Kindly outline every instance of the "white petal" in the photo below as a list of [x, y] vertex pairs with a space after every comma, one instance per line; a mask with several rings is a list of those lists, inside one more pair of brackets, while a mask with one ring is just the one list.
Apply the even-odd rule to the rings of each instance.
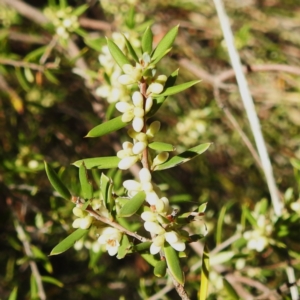
[[161, 248], [161, 247], [156, 246], [152, 243], [150, 247], [150, 252], [153, 256], [154, 255], [160, 252]]
[[132, 166], [139, 160], [138, 156], [131, 156], [129, 157], [124, 158], [119, 162], [118, 167], [118, 168], [122, 170], [126, 170], [130, 168]]
[[170, 244], [178, 242], [179, 238], [177, 233], [173, 231], [169, 231], [171, 232], [166, 232], [165, 235], [165, 237], [168, 243], [170, 243]]
[[150, 172], [147, 168], [143, 168], [139, 171], [139, 175], [141, 182], [145, 183], [146, 182], [150, 182], [152, 177], [151, 178], [151, 174]]
[[122, 85], [127, 85], [132, 84], [136, 82], [136, 79], [135, 79], [129, 75], [123, 74], [125, 75], [121, 75], [118, 79], [119, 83], [124, 84]]
[[116, 246], [112, 247], [107, 245], [107, 247], [106, 247], [108, 252], [110, 256], [113, 256], [117, 254], [119, 246]]
[[129, 190], [140, 191], [141, 189], [141, 184], [138, 182], [134, 180], [127, 180], [123, 182], [123, 186], [128, 190], [131, 191]]
[[143, 142], [137, 142], [134, 146], [132, 150], [133, 154], [141, 154], [147, 146], [147, 143]]
[[146, 211], [141, 214], [141, 218], [145, 221], [156, 221], [156, 214], [150, 211]]
[[150, 232], [150, 233], [157, 234], [161, 234], [165, 232], [165, 231], [158, 223], [150, 221], [146, 221], [144, 224], [145, 231], [146, 230]]
[[137, 91], [135, 91], [132, 96], [132, 99], [134, 106], [142, 108], [143, 106], [143, 97], [141, 93]]
[[133, 106], [128, 103], [124, 102], [117, 102], [115, 106], [117, 110], [123, 113], [133, 108]]
[[175, 250], [179, 251], [183, 251], [187, 248], [186, 247], [185, 243], [181, 242], [177, 242], [179, 243], [174, 243], [170, 244]]
[[146, 113], [149, 112], [152, 107], [153, 103], [153, 101], [152, 97], [149, 97], [146, 99], [145, 110]]
[[133, 120], [132, 125], [134, 130], [138, 132], [140, 132], [144, 126], [144, 122], [143, 118], [141, 118], [135, 117]]

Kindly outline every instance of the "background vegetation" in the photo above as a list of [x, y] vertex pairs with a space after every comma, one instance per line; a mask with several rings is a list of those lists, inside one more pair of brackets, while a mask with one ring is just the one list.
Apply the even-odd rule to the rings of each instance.
[[[179, 68], [182, 82], [199, 78], [203, 82], [168, 100], [157, 116], [162, 123], [161, 140], [177, 144], [178, 152], [203, 142], [212, 142], [210, 149], [202, 156], [180, 167], [155, 174], [154, 180], [163, 185], [172, 203], [184, 211], [208, 201], [205, 219], [208, 231], [205, 241], [211, 252], [211, 263], [209, 299], [292, 299], [290, 288], [299, 285], [300, 263], [300, 200], [299, 196], [300, 178], [300, 89], [300, 8], [297, 0], [279, 1], [274, 0], [254, 1], [224, 1], [235, 37], [235, 42], [243, 64], [267, 145], [283, 206], [281, 218], [274, 215], [268, 189], [259, 161], [255, 156], [255, 146], [230, 63], [214, 5], [211, 1], [198, 0], [146, 1], [131, 0], [101, 1], [34, 1], [0, 0], [0, 142], [0, 189], [1, 211], [0, 299], [41, 299], [39, 292], [41, 284], [48, 299], [178, 299], [177, 295], [167, 278], [157, 279], [148, 265], [138, 254], [119, 260], [99, 251], [94, 253], [92, 240], [77, 243], [74, 248], [59, 256], [48, 257], [53, 247], [72, 231], [72, 202], [68, 203], [55, 194], [46, 177], [43, 160], [52, 164], [75, 196], [78, 170], [70, 164], [82, 158], [114, 155], [123, 140], [123, 132], [99, 139], [83, 139], [87, 132], [106, 118], [112, 110], [112, 106], [98, 89], [105, 84], [104, 67], [98, 59], [107, 36], [111, 37], [113, 32], [120, 32], [139, 37], [148, 25], [152, 25], [156, 43], [173, 26], [180, 23], [180, 30], [173, 49], [161, 66], [163, 74]], [[186, 275], [186, 288], [192, 299], [196, 299], [200, 280], [201, 260], [203, 244], [189, 246], [184, 262]], [[51, 12], [59, 9], [59, 5], [77, 8], [86, 5], [78, 14], [78, 23], [64, 36], [57, 31], [57, 24]], [[288, 282], [287, 271], [294, 269], [296, 282]], [[136, 170], [132, 169], [123, 176], [128, 179], [136, 175]], [[120, 174], [113, 171], [110, 175], [117, 179]], [[96, 180], [101, 173], [96, 171], [92, 174]], [[130, 22], [134, 10], [135, 25]]]

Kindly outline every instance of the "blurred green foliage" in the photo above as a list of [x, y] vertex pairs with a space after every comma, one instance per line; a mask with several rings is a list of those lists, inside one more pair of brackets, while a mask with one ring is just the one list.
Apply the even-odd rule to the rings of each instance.
[[[132, 255], [121, 261], [100, 251], [94, 253], [92, 241], [88, 239], [77, 243], [74, 248], [59, 256], [47, 257], [54, 246], [72, 231], [72, 203], [66, 202], [53, 192], [45, 174], [43, 160], [50, 162], [73, 194], [77, 196], [77, 169], [70, 164], [84, 157], [113, 156], [124, 134], [107, 136], [100, 139], [83, 139], [89, 130], [104, 120], [107, 109], [111, 109], [105, 98], [97, 96], [96, 89], [105, 83], [105, 77], [98, 58], [105, 36], [111, 36], [112, 32], [141, 34], [148, 24], [153, 24], [155, 44], [173, 26], [180, 24], [179, 36], [171, 53], [164, 60], [162, 72], [169, 73], [179, 67], [182, 82], [195, 79], [195, 75], [185, 68], [183, 57], [215, 77], [231, 68], [213, 4], [209, 1], [120, 1], [60, 1], [61, 8], [85, 6], [77, 12], [79, 26], [57, 39], [53, 25], [47, 26], [13, 5], [17, 1], [0, 1], [0, 147], [1, 251], [0, 299], [39, 299], [31, 262], [36, 262], [48, 299], [147, 299], [169, 284], [165, 277], [157, 280], [146, 262], [137, 255]], [[233, 299], [230, 284], [221, 277], [234, 272], [236, 283], [243, 283], [244, 295], [252, 295], [254, 299], [281, 299], [276, 289], [280, 289], [283, 298], [289, 299], [285, 266], [294, 266], [297, 280], [300, 267], [300, 200], [299, 196], [300, 180], [300, 84], [299, 69], [300, 65], [299, 4], [295, 1], [225, 1], [238, 48], [243, 64], [248, 66], [249, 72], [247, 76], [271, 159], [277, 184], [285, 205], [282, 217], [276, 220], [273, 212], [263, 174], [237, 132], [225, 116], [223, 108], [228, 108], [249, 138], [253, 140], [233, 75], [227, 79], [220, 88], [219, 106], [210, 81], [205, 76], [201, 83], [185, 92], [170, 98], [157, 115], [162, 123], [160, 137], [164, 142], [177, 144], [178, 153], [200, 143], [212, 142], [213, 146], [201, 157], [178, 168], [153, 174], [154, 180], [167, 192], [171, 202], [184, 211], [208, 201], [205, 219], [208, 229], [206, 241], [209, 249], [214, 249], [233, 236], [239, 235], [236, 240], [211, 256], [217, 266], [210, 275], [209, 299]], [[189, 247], [188, 258], [183, 258], [186, 274], [186, 288], [192, 299], [196, 299], [201, 271], [197, 265], [201, 258]], [[298, 70], [298, 75], [280, 69], [258, 72], [251, 66], [273, 64], [293, 66]], [[40, 13], [52, 7], [60, 7], [55, 1], [26, 1]], [[177, 299], [178, 295], [172, 290], [159, 299]], [[101, 173], [96, 170], [93, 174], [96, 188]], [[112, 172], [110, 176], [120, 183], [120, 173]], [[256, 286], [247, 279], [252, 279], [264, 285], [266, 289]], [[263, 248], [257, 248], [258, 238], [262, 238]], [[77, 45], [79, 51], [75, 53], [71, 43]], [[131, 174], [125, 173], [125, 178], [132, 178]], [[265, 292], [266, 298], [259, 298]]]

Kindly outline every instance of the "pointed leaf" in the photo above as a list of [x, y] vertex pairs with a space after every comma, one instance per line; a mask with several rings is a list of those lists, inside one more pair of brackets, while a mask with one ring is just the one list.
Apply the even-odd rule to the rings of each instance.
[[139, 62], [139, 59], [134, 49], [131, 44], [128, 40], [124, 34], [123, 36], [125, 40], [125, 43], [128, 50], [128, 51], [132, 57], [136, 62]]
[[7, 299], [10, 300], [17, 300], [18, 288], [16, 285], [10, 294], [9, 298]]
[[117, 45], [111, 40], [107, 38], [107, 44], [110, 52], [112, 56], [116, 62], [121, 68], [122, 70], [123, 65], [128, 64], [130, 64], [129, 60], [127, 58]]
[[120, 211], [118, 217], [128, 217], [136, 213], [142, 205], [143, 204], [146, 197], [146, 195], [144, 191], [139, 191], [134, 197], [127, 201]]
[[144, 33], [142, 37], [142, 51], [143, 53], [147, 52], [150, 55], [152, 51], [153, 38], [153, 34], [150, 28], [151, 27], [147, 27], [147, 28]]
[[176, 280], [176, 281], [182, 285], [184, 284], [184, 275], [180, 265], [180, 261], [179, 260], [178, 255], [175, 249], [170, 246], [170, 244], [166, 243], [165, 243], [164, 247], [164, 251], [167, 264], [168, 268], [172, 275]]
[[152, 94], [151, 96], [154, 98], [165, 96], [169, 96], [175, 94], [176, 94], [187, 89], [196, 84], [200, 82], [202, 80], [194, 80], [196, 81], [192, 81], [188, 82], [178, 85], [166, 88], [161, 94]]
[[75, 242], [79, 240], [85, 235], [88, 233], [88, 229], [80, 229], [80, 228], [78, 229], [72, 233], [62, 241], [56, 246], [53, 249], [50, 254], [51, 255], [57, 255], [62, 253], [66, 251], [73, 246]]
[[109, 133], [120, 129], [126, 126], [129, 123], [126, 123], [121, 120], [122, 116], [119, 116], [115, 118], [103, 123], [99, 125], [90, 130], [86, 136], [87, 137], [99, 137]]
[[159, 55], [155, 60], [151, 61], [151, 64], [155, 65], [165, 56], [173, 49], [171, 48], [168, 49]]
[[235, 300], [240, 300], [240, 298], [237, 293], [233, 286], [223, 277], [223, 284], [228, 295], [230, 299]]
[[207, 207], [207, 202], [203, 203], [199, 206], [198, 211], [200, 213], [204, 213]]
[[92, 185], [89, 181], [87, 171], [84, 163], [83, 161], [79, 169], [79, 176], [81, 187], [82, 195], [85, 200], [88, 200], [92, 198], [93, 196], [93, 189]]
[[202, 259], [202, 264], [201, 279], [199, 295], [199, 299], [206, 299], [207, 297], [208, 292], [209, 276], [210, 265], [209, 264], [209, 252], [207, 247], [205, 244]]
[[118, 251], [117, 258], [120, 259], [124, 258], [129, 251], [131, 247], [130, 248], [130, 243], [128, 238], [126, 234], [123, 234], [120, 246], [118, 249]]
[[[147, 116], [149, 117], [155, 114], [156, 112], [164, 102], [167, 98], [168, 97], [163, 97], [154, 98], [153, 100], [153, 104], [151, 109], [148, 113]], [[165, 84], [164, 88], [166, 89], [169, 87], [175, 86], [174, 85], [178, 76], [178, 69], [177, 69], [169, 76]]]
[[161, 278], [159, 277], [164, 277], [166, 275], [166, 271], [167, 265], [166, 260], [162, 260], [158, 262], [155, 266], [154, 270], [154, 274], [155, 276]]
[[65, 285], [62, 282], [52, 277], [48, 276], [41, 276], [42, 281], [45, 282], [50, 283], [59, 287], [63, 287]]
[[177, 25], [168, 32], [162, 39], [159, 43], [151, 56], [152, 56], [152, 61], [154, 61], [157, 57], [161, 56], [161, 54], [165, 53], [166, 50], [172, 47], [174, 41], [178, 33], [178, 29], [179, 25]]
[[111, 157], [104, 157], [88, 158], [80, 160], [77, 161], [72, 164], [76, 166], [76, 167], [80, 167], [82, 163], [83, 162], [84, 162], [87, 169], [95, 168], [96, 167], [99, 169], [104, 169], [117, 168], [118, 164], [120, 160], [118, 157], [114, 156]]
[[72, 11], [72, 15], [79, 16], [85, 12], [89, 7], [87, 4], [84, 4], [76, 8]]
[[134, 250], [138, 252], [143, 252], [141, 251], [149, 250], [150, 246], [151, 246], [152, 242], [142, 242], [144, 243], [140, 243], [136, 245], [134, 245]]
[[211, 144], [212, 143], [204, 143], [206, 144], [201, 144], [195, 147], [191, 148], [184, 152], [171, 158], [164, 163], [156, 166], [154, 167], [154, 171], [167, 169], [170, 168], [177, 166], [190, 160], [203, 153], [208, 149]]
[[[126, 24], [129, 29], [133, 29], [135, 26], [135, 13], [134, 6], [131, 6], [127, 14], [127, 17], [125, 21]], [[135, 28], [136, 32], [138, 32], [137, 29], [136, 30]]]
[[46, 173], [47, 173], [47, 176], [50, 182], [53, 187], [64, 199], [69, 200], [71, 199], [71, 195], [69, 191], [60, 179], [56, 172], [53, 170], [51, 166], [44, 161]]
[[258, 228], [257, 221], [253, 216], [249, 210], [246, 206], [243, 206], [242, 209], [244, 215], [249, 222], [254, 228]]
[[173, 145], [167, 143], [159, 142], [153, 142], [148, 145], [149, 147], [150, 148], [154, 150], [161, 151], [174, 151], [175, 149]]
[[[110, 204], [112, 195], [111, 194], [112, 188], [112, 184], [113, 184], [110, 178], [108, 177], [103, 173], [101, 174], [100, 183], [100, 189], [101, 193], [104, 203], [105, 207], [108, 209], [110, 208]], [[110, 210], [111, 212], [111, 209]]]

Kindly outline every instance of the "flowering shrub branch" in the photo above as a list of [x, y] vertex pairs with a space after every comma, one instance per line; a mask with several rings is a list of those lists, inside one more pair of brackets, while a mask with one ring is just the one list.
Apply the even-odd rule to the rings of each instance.
[[[86, 137], [99, 137], [126, 126], [131, 125], [127, 132], [129, 139], [122, 144], [122, 148], [115, 157], [88, 158], [74, 163], [79, 169], [79, 176], [83, 198], [73, 197], [50, 166], [46, 164], [47, 175], [54, 188], [67, 200], [71, 199], [75, 204], [73, 212], [76, 217], [73, 223], [73, 227], [78, 229], [53, 249], [51, 255], [58, 254], [70, 248], [70, 239], [74, 242], [85, 235], [94, 227], [95, 237], [102, 248], [107, 251], [109, 255], [121, 258], [125, 257], [127, 253], [134, 252], [148, 253], [153, 256], [152, 264], [155, 276], [164, 276], [167, 268], [173, 279], [182, 287], [176, 290], [183, 296], [184, 277], [179, 260], [186, 248], [186, 244], [202, 237], [189, 234], [184, 228], [195, 218], [203, 215], [203, 206], [200, 206], [198, 212], [179, 214], [152, 179], [152, 172], [174, 167], [195, 157], [207, 150], [210, 144], [203, 144], [192, 148], [178, 155], [170, 157], [169, 152], [174, 151], [174, 146], [166, 143], [156, 141], [156, 136], [160, 129], [160, 122], [156, 120], [148, 124], [148, 119], [156, 113], [168, 96], [181, 92], [200, 81], [193, 81], [175, 86], [178, 70], [169, 76], [158, 74], [156, 64], [170, 51], [178, 31], [177, 25], [165, 35], [156, 48], [152, 50], [153, 36], [151, 29], [147, 28], [141, 40], [141, 55], [139, 56], [127, 37], [123, 36], [127, 50], [122, 45], [120, 49], [113, 40], [107, 39], [107, 48], [115, 61], [122, 71], [116, 79], [122, 85], [126, 87], [130, 86], [131, 97], [122, 97], [116, 102], [115, 107], [122, 115], [97, 126], [88, 133]], [[114, 168], [126, 170], [139, 162], [143, 165], [139, 173], [139, 180], [127, 180], [123, 182], [125, 193], [121, 194], [115, 194], [112, 180], [102, 173], [100, 182], [100, 193], [95, 193], [87, 175], [87, 170], [96, 167], [101, 169]], [[152, 238], [146, 238], [129, 229], [123, 224], [127, 219], [135, 215], [140, 216], [139, 221]], [[129, 240], [127, 236], [136, 238], [134, 242]], [[98, 93], [104, 93], [103, 89], [98, 89]], [[113, 92], [119, 96], [124, 93]], [[135, 242], [140, 241], [140, 245]]]

